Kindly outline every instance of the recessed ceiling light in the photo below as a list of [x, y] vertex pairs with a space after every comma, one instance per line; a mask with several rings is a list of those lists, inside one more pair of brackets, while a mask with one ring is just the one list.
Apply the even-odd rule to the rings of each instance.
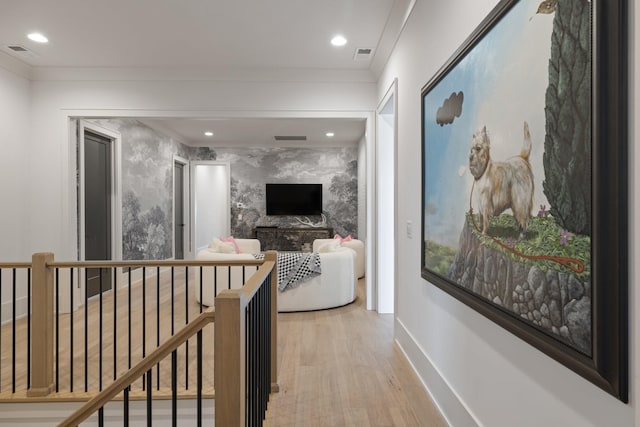
[[214, 135], [214, 133], [210, 131], [206, 131], [205, 133], [204, 131], [204, 135], [208, 137], [210, 137]]
[[333, 137], [335, 134], [332, 132], [327, 132], [326, 135], [328, 137]]
[[347, 42], [346, 38], [341, 35], [336, 35], [336, 36], [332, 38], [331, 43], [332, 45], [337, 46], [342, 46], [346, 44]]
[[47, 37], [39, 33], [29, 33], [27, 37], [31, 40], [40, 43], [47, 43], [48, 41]]

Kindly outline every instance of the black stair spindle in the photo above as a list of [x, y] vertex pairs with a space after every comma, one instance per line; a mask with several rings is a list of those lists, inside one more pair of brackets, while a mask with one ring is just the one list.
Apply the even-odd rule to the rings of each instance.
[[85, 382], [84, 387], [84, 391], [88, 393], [88, 294], [87, 290], [88, 276], [88, 269], [85, 269], [85, 274], [84, 305], [84, 378]]
[[99, 373], [98, 377], [99, 385], [98, 391], [102, 391], [103, 352], [103, 281], [104, 279], [103, 274], [103, 270], [101, 267], [99, 270], [99, 328]]
[[12, 393], [16, 393], [16, 288], [17, 290], [16, 281], [16, 271], [15, 267], [12, 271]]
[[152, 369], [149, 369], [146, 374], [147, 375], [146, 382], [147, 382], [146, 387], [147, 392], [146, 395], [147, 417], [147, 426], [152, 427], [152, 373]]
[[[2, 269], [0, 269], [0, 301], [2, 301]], [[2, 379], [1, 375], [2, 371], [2, 361], [0, 356], [0, 393], [2, 390]], [[2, 335], [0, 332], [0, 352], [2, 349]], [[0, 304], [0, 319], [2, 319], [2, 304]]]
[[[189, 299], [188, 295], [189, 293], [189, 280], [188, 265], [185, 269], [185, 326], [189, 321], [189, 307], [188, 303]], [[188, 338], [185, 342], [185, 389], [188, 390], [189, 388], [189, 366], [188, 362], [189, 358], [188, 353], [189, 355], [189, 341]]]
[[[146, 267], [142, 267], [142, 358], [146, 357]], [[142, 389], [145, 390], [146, 383], [145, 382], [145, 377], [143, 373], [142, 380]]]
[[197, 427], [202, 427], [202, 329], [197, 332], [197, 373], [196, 371], [197, 379], [197, 397], [196, 401], [197, 407]]
[[171, 388], [172, 394], [171, 398], [172, 412], [172, 426], [175, 427], [177, 426], [177, 350], [173, 350], [171, 354]]
[[55, 341], [55, 389], [56, 393], [59, 392], [59, 318], [60, 314], [59, 305], [59, 270], [57, 267], [55, 270], [55, 295], [56, 293], [55, 302]]
[[126, 387], [124, 390], [123, 407], [123, 423], [125, 427], [129, 427], [129, 395], [130, 387]]
[[132, 270], [130, 266], [128, 269], [128, 305], [127, 303], [128, 311], [128, 336], [127, 369], [131, 369], [131, 361], [132, 343], [131, 339], [132, 327], [132, 313], [131, 309], [132, 301]]
[[27, 341], [26, 345], [27, 349], [27, 389], [31, 388], [31, 299], [32, 295], [31, 288], [31, 269], [27, 269], [27, 333]]
[[69, 391], [73, 393], [74, 361], [74, 300], [73, 295], [74, 297], [74, 270], [75, 269], [71, 268], [70, 273], [70, 316], [69, 320], [70, 338], [70, 350], [69, 354], [70, 362], [70, 380]]
[[112, 269], [113, 285], [113, 291], [112, 289], [113, 297], [113, 380], [115, 381], [117, 377], [117, 314], [117, 291], [118, 287], [117, 276], [117, 270], [114, 266]]
[[[156, 271], [157, 275], [156, 286], [156, 331], [157, 333], [156, 348], [160, 346], [160, 267], [158, 266]], [[160, 390], [160, 362], [156, 366], [157, 376], [156, 374], [157, 390]]]

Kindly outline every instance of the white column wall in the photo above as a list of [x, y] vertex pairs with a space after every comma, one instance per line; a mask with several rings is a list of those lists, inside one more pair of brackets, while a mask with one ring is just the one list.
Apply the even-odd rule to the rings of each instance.
[[[630, 404], [625, 405], [557, 362], [421, 278], [421, 243], [419, 238], [407, 239], [405, 232], [398, 235], [398, 280], [395, 336], [452, 426], [531, 427], [545, 426], [582, 427], [610, 426], [629, 427], [640, 425], [638, 363], [640, 338], [637, 325], [640, 321], [640, 294], [635, 288], [640, 281], [637, 245], [640, 240], [640, 151], [636, 147], [640, 126], [636, 120], [640, 97], [636, 83], [631, 76], [630, 105], [630, 257]], [[382, 98], [394, 78], [398, 77], [398, 142], [398, 219], [400, 225], [412, 220], [418, 235], [421, 222], [421, 89], [498, 2], [494, 0], [432, 2], [418, 0], [378, 84], [378, 101]], [[640, 42], [634, 24], [639, 23], [638, 0], [630, 0], [630, 76], [637, 74]]]
[[22, 237], [26, 225], [23, 184], [29, 181], [27, 158], [29, 125], [28, 121], [29, 113], [29, 81], [5, 69], [0, 67], [0, 180], [1, 186], [0, 233], [2, 244], [0, 248], [0, 258], [4, 261], [24, 261], [27, 255], [30, 259], [31, 254], [24, 250]]
[[31, 137], [30, 164], [39, 173], [33, 175], [30, 185], [28, 203], [33, 212], [48, 212], [41, 217], [37, 214], [29, 218], [30, 232], [26, 250], [43, 249], [55, 252], [58, 259], [74, 259], [76, 250], [75, 178], [73, 174], [75, 159], [69, 140], [68, 116], [109, 116], [224, 117], [368, 117], [375, 107], [375, 83], [333, 79], [329, 77], [324, 82], [271, 80], [239, 81], [219, 81], [209, 80], [187, 81], [180, 80], [102, 81], [72, 81], [40, 80], [32, 82], [33, 112], [31, 122], [34, 131]]

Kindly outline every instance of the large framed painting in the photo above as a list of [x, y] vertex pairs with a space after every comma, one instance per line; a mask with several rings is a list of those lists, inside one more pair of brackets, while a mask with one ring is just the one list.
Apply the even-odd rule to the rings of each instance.
[[422, 275], [428, 282], [439, 287], [623, 401], [628, 401], [627, 215], [627, 168], [626, 29], [624, 0], [502, 0], [422, 90], [423, 199], [422, 204]]

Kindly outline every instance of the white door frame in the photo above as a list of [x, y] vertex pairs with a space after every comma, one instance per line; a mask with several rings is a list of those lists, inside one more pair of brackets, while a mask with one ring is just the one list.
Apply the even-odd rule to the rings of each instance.
[[[185, 228], [183, 234], [183, 246], [184, 258], [187, 259], [193, 258], [193, 253], [191, 250], [191, 236], [190, 205], [191, 195], [189, 190], [190, 186], [190, 169], [188, 160], [179, 156], [173, 155], [172, 172], [173, 181], [172, 190], [172, 200], [175, 200], [175, 164], [178, 163], [183, 165], [183, 219], [185, 222]], [[175, 229], [175, 202], [172, 205], [172, 215], [174, 227]], [[174, 259], [175, 257], [176, 243], [174, 238], [172, 252]]]
[[[78, 208], [79, 216], [78, 220], [79, 232], [79, 257], [81, 261], [85, 261], [85, 201], [84, 192], [85, 188], [84, 165], [84, 150], [85, 140], [84, 138], [85, 130], [101, 135], [111, 140], [110, 148], [111, 164], [111, 220], [111, 256], [112, 260], [122, 260], [122, 204], [121, 171], [121, 147], [122, 139], [120, 133], [106, 128], [87, 120], [78, 120], [78, 175], [79, 179], [78, 196]], [[81, 291], [79, 296], [80, 300], [84, 299], [85, 286], [80, 286]], [[79, 278], [81, 284], [85, 278]]]
[[[372, 257], [374, 266], [370, 269], [373, 274], [373, 286], [375, 290], [375, 297], [371, 308], [383, 313], [389, 313], [396, 312], [397, 298], [397, 251], [396, 242], [398, 238], [397, 202], [398, 198], [397, 173], [397, 163], [398, 119], [397, 78], [395, 78], [385, 94], [380, 101], [376, 110], [376, 134], [373, 165], [375, 169], [374, 178], [370, 184], [374, 186], [373, 197], [373, 215], [374, 241]], [[387, 255], [391, 253], [393, 265], [391, 275], [394, 281], [391, 285], [393, 289], [393, 307], [383, 303], [381, 299], [382, 289], [390, 285], [380, 283], [376, 266], [381, 262], [378, 258], [381, 254], [381, 240], [378, 230], [380, 226], [390, 227], [393, 232], [392, 240], [384, 245]], [[391, 162], [393, 172], [393, 197], [392, 205], [393, 219], [391, 224], [381, 224], [380, 213], [381, 206], [388, 206], [388, 201], [382, 199], [378, 193], [379, 161]], [[379, 129], [381, 117], [391, 101], [393, 115], [393, 132], [392, 141], [381, 141]], [[379, 158], [378, 153], [383, 143], [393, 143], [393, 155]]]

